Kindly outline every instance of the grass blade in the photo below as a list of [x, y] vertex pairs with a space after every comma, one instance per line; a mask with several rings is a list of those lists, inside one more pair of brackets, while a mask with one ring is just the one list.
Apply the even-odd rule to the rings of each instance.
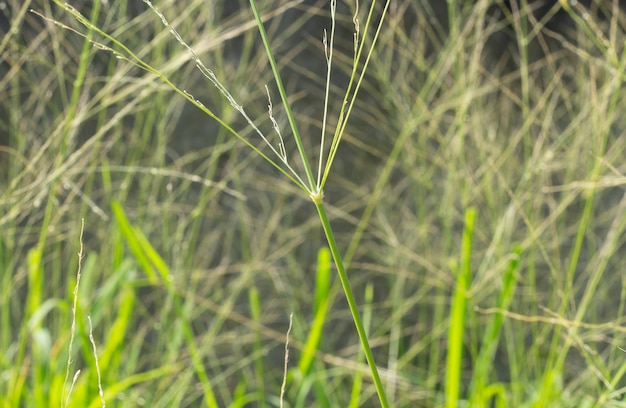
[[462, 363], [466, 314], [467, 296], [467, 291], [471, 284], [471, 265], [470, 265], [472, 246], [472, 241], [476, 211], [472, 208], [468, 208], [465, 214], [465, 225], [463, 236], [461, 255], [461, 262], [456, 275], [456, 283], [452, 300], [448, 337], [448, 349], [446, 371], [445, 393], [446, 407], [451, 408], [458, 407], [460, 395], [461, 367]]
[[320, 343], [327, 314], [330, 307], [328, 293], [330, 286], [330, 251], [326, 248], [321, 248], [318, 252], [318, 257], [316, 277], [315, 308], [315, 317], [308, 337], [304, 347], [298, 364], [298, 368], [301, 374], [306, 377], [310, 370]]
[[[500, 313], [496, 312], [491, 317], [487, 325], [481, 344], [481, 349], [474, 367], [474, 374], [469, 394], [470, 406], [475, 407], [481, 407], [488, 406], [487, 402], [491, 395], [497, 395], [487, 391], [489, 378], [489, 370], [492, 365], [493, 359], [500, 337], [504, 316]], [[517, 282], [517, 274], [521, 250], [519, 248], [514, 251], [508, 265], [502, 276], [502, 289], [495, 306], [497, 310], [505, 311], [508, 310], [514, 295]]]

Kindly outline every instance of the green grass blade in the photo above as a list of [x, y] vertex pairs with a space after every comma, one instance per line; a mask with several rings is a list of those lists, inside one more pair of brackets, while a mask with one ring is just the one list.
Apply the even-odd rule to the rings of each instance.
[[169, 278], [169, 269], [161, 258], [141, 233], [130, 224], [120, 204], [114, 201], [110, 204], [121, 231], [134, 256], [146, 273], [152, 284], [158, 283], [155, 268], [161, 275], [167, 288], [174, 299], [177, 315], [181, 318], [183, 331], [195, 370], [201, 382], [205, 396], [205, 402], [208, 407], [213, 408], [218, 407], [210, 380], [206, 374], [201, 355], [195, 343], [194, 334], [182, 306], [182, 301], [174, 291], [173, 285]]
[[152, 265], [147, 255], [146, 255], [133, 227], [129, 221], [120, 203], [113, 201], [111, 204], [111, 208], [119, 227], [121, 233], [128, 245], [130, 250], [142, 269], [143, 269], [152, 284], [157, 284], [157, 279], [156, 274]]
[[156, 274], [158, 272], [164, 282], [167, 284], [171, 283], [171, 279], [169, 269], [164, 261], [158, 253], [153, 247], [142, 232], [130, 223], [121, 205], [114, 200], [111, 204], [112, 210], [121, 232], [135, 258], [148, 277], [151, 283], [154, 284], [158, 282]]
[[456, 408], [459, 403], [461, 382], [461, 369], [463, 353], [467, 297], [467, 291], [471, 284], [471, 267], [470, 263], [471, 257], [473, 232], [476, 213], [475, 209], [469, 207], [465, 214], [465, 225], [463, 236], [461, 255], [461, 262], [456, 275], [456, 283], [453, 295], [448, 334], [448, 349], [446, 371], [445, 393], [446, 407], [451, 408]]
[[142, 251], [145, 255], [147, 259], [154, 268], [159, 274], [162, 280], [167, 284], [171, 284], [171, 277], [169, 268], [165, 262], [159, 254], [154, 248], [149, 241], [145, 236], [142, 231], [135, 227], [133, 227], [132, 230], [134, 234], [134, 239], [136, 239]]
[[[255, 372], [257, 379], [256, 383], [257, 385], [257, 391], [259, 395], [258, 399], [259, 407], [264, 408], [266, 404], [267, 397], [265, 388], [264, 375], [265, 370], [263, 362], [263, 357], [264, 353], [260, 334], [256, 333], [255, 343], [254, 341], [255, 354], [258, 356], [255, 360]], [[260, 325], [261, 323], [261, 304], [258, 290], [253, 286], [249, 291], [249, 296], [250, 308], [252, 319]]]
[[[110, 398], [117, 395], [128, 389], [134, 385], [176, 373], [177, 372], [184, 368], [183, 364], [178, 363], [160, 367], [155, 369], [130, 376], [109, 386], [104, 389], [104, 395]], [[97, 408], [101, 406], [101, 400], [98, 398], [92, 398], [88, 408]]]
[[318, 250], [316, 277], [315, 301], [314, 306], [317, 314], [323, 303], [328, 301], [328, 297], [331, 281], [331, 263], [332, 261], [330, 252], [327, 247], [323, 247]]
[[313, 362], [321, 340], [324, 325], [330, 305], [329, 302], [328, 292], [330, 287], [330, 251], [326, 248], [321, 248], [318, 252], [318, 257], [316, 277], [315, 306], [315, 317], [308, 337], [302, 352], [298, 365], [299, 371], [303, 376], [307, 376]]
[[106, 373], [110, 371], [114, 372], [118, 372], [117, 367], [109, 369], [109, 367], [115, 360], [118, 364], [123, 352], [125, 339], [129, 337], [129, 326], [135, 303], [136, 295], [133, 289], [128, 287], [123, 289], [117, 310], [117, 314], [116, 319], [112, 326], [107, 330], [106, 344], [99, 358], [99, 365], [102, 373]]
[[[492, 366], [493, 359], [500, 337], [504, 317], [502, 313], [496, 312], [491, 317], [487, 324], [481, 344], [481, 348], [474, 367], [474, 373], [472, 383], [469, 394], [470, 406], [475, 407], [479, 407], [488, 406], [486, 401], [494, 395], [487, 392], [489, 377], [489, 370]], [[514, 296], [517, 283], [517, 275], [521, 250], [519, 248], [514, 251], [508, 265], [502, 276], [502, 289], [495, 306], [498, 311], [504, 311], [508, 310]]]

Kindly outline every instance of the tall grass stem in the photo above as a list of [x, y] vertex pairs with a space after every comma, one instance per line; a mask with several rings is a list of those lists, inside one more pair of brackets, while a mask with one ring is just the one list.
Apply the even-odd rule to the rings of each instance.
[[322, 201], [314, 201], [332, 254], [337, 270], [356, 329], [371, 372], [375, 387], [382, 407], [386, 408], [390, 406], [372, 353], [365, 328], [362, 322], [358, 309], [344, 265], [340, 252], [335, 239], [334, 234], [326, 213], [325, 207]]

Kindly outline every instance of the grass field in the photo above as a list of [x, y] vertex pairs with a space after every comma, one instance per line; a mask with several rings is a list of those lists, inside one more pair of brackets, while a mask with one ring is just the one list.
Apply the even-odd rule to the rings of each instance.
[[443, 14], [419, 1], [340, 2], [333, 17], [330, 1], [258, 1], [255, 19], [254, 1], [154, 1], [167, 23], [144, 2], [98, 1], [85, 5], [8, 0], [13, 30], [0, 38], [0, 407], [358, 407], [625, 407], [626, 367], [626, 99], [622, 98], [626, 76], [625, 19], [612, 0], [591, 11], [579, 3], [566, 7], [575, 32], [561, 33], [540, 29], [562, 6], [557, 3], [542, 22], [514, 6], [503, 19], [493, 18], [494, 1], [457, 2]]

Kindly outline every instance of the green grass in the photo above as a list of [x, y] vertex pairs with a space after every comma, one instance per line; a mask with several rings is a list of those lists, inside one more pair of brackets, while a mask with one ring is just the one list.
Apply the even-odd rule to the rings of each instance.
[[[230, 2], [163, 1], [154, 4], [180, 36], [178, 40], [148, 6], [134, 2], [94, 2], [91, 8], [9, 2], [17, 31], [0, 39], [0, 291], [0, 407], [41, 406], [102, 406], [99, 383], [107, 406], [341, 407], [345, 406], [598, 407], [623, 406], [626, 367], [624, 350], [626, 187], [623, 81], [626, 70], [624, 24], [618, 18], [589, 18], [580, 3], [568, 10], [578, 27], [575, 39], [534, 29], [540, 23], [516, 8], [510, 13], [512, 54], [490, 52], [506, 24], [488, 18], [488, 0], [451, 8], [445, 16], [446, 30], [416, 1], [396, 1], [377, 32], [385, 2], [359, 4], [359, 47], [354, 54], [354, 3], [340, 3], [334, 20], [328, 2], [255, 2], [239, 1], [234, 9], [222, 9]], [[288, 367], [284, 372], [285, 341], [292, 313]], [[329, 49], [321, 43], [325, 27]]]

